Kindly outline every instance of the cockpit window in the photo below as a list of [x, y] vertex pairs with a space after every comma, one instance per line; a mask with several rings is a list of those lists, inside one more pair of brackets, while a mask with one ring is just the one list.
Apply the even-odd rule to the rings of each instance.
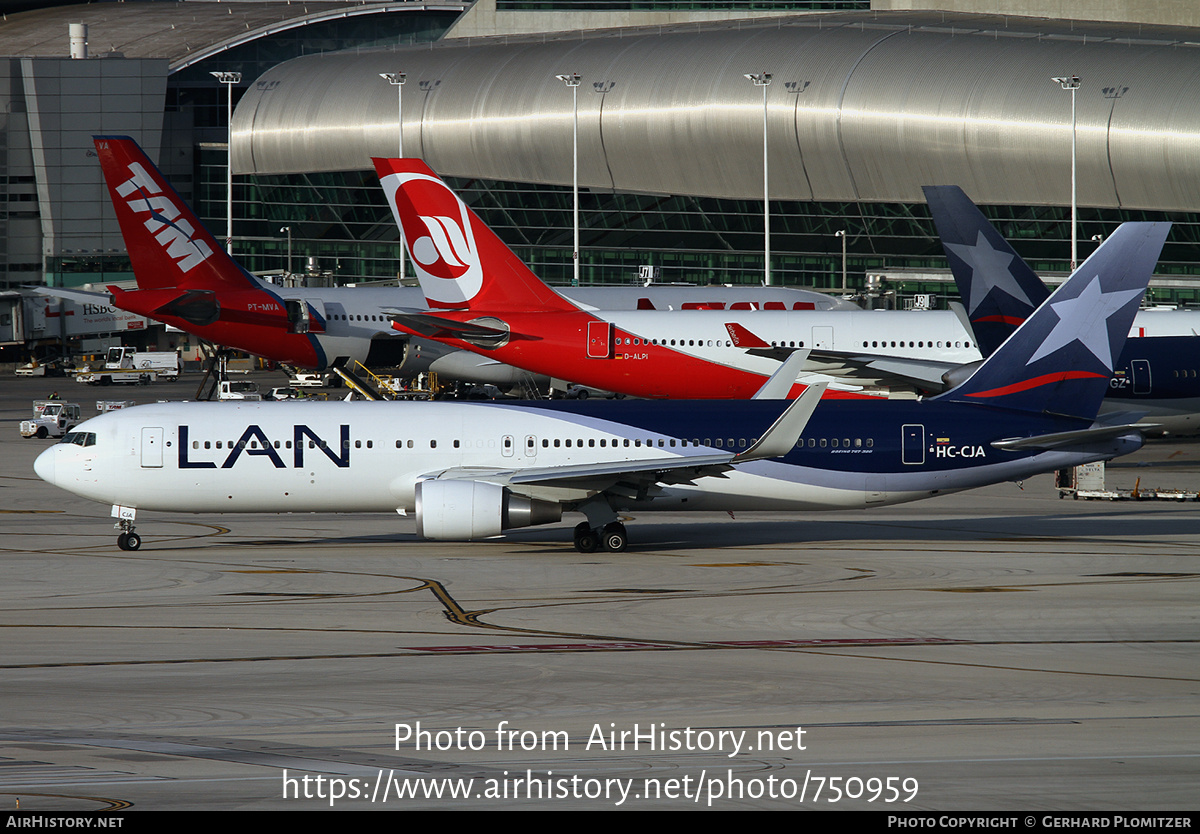
[[60, 442], [66, 444], [71, 444], [86, 447], [94, 446], [96, 441], [96, 434], [92, 432], [67, 432]]

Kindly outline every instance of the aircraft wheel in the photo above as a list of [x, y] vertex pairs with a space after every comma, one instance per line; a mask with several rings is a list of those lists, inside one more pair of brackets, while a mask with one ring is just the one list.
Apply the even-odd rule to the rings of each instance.
[[140, 549], [142, 541], [139, 535], [133, 531], [128, 533], [121, 533], [118, 537], [117, 543], [120, 549], [126, 551], [135, 551]]
[[589, 553], [596, 552], [599, 548], [601, 543], [600, 538], [596, 531], [589, 528], [584, 533], [576, 533], [574, 541], [575, 547], [580, 553]]
[[124, 551], [129, 549], [128, 544], [128, 533], [122, 533], [118, 536], [117, 543], [119, 548]]
[[606, 551], [617, 553], [626, 551], [627, 545], [627, 532], [623, 524], [615, 522], [605, 526], [603, 533], [603, 546]]

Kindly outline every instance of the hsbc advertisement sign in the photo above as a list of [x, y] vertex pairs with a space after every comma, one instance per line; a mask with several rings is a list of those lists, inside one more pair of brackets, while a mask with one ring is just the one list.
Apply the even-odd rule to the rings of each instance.
[[41, 297], [27, 298], [28, 314], [26, 320], [35, 332], [28, 335], [39, 337], [75, 337], [146, 329], [150, 323], [145, 317], [120, 310], [108, 304]]

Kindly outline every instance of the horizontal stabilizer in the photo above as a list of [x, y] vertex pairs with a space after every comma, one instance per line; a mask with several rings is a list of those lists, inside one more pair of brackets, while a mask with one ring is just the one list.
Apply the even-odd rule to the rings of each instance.
[[472, 322], [459, 322], [428, 313], [400, 311], [388, 310], [390, 320], [401, 329], [427, 338], [490, 339], [504, 338], [510, 335], [510, 331]]
[[94, 304], [107, 305], [111, 303], [110, 294], [56, 287], [29, 287], [35, 294], [56, 298], [66, 299], [83, 304]]
[[1142, 433], [1160, 428], [1156, 423], [1139, 423], [1110, 426], [1095, 426], [1087, 429], [1047, 434], [1033, 437], [1008, 439], [991, 442], [992, 447], [1006, 451], [1056, 450], [1095, 443], [1137, 433]]

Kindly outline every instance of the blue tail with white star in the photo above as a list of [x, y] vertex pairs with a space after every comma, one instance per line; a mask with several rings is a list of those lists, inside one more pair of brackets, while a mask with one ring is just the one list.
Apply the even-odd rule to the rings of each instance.
[[1171, 223], [1124, 223], [981, 365], [968, 381], [936, 399], [984, 404], [1033, 412], [1042, 412], [1093, 419], [1107, 390], [1115, 359], [1119, 356], [1168, 233]]
[[958, 186], [926, 186], [923, 190], [952, 272], [965, 305], [982, 356], [990, 356], [1049, 295], [1049, 289]]

